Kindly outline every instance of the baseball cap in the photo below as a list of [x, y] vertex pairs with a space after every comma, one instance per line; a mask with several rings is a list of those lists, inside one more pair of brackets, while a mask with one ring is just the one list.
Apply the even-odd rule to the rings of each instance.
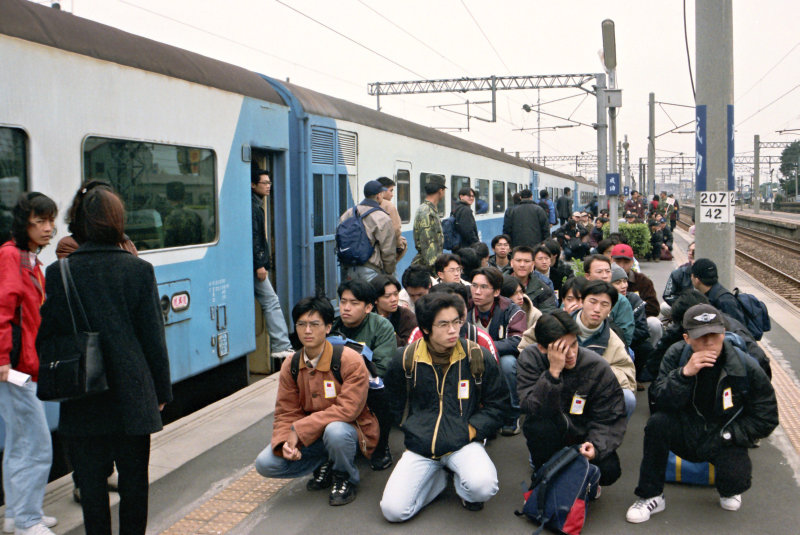
[[691, 270], [692, 275], [699, 279], [714, 279], [718, 277], [716, 264], [711, 260], [706, 258], [696, 259], [692, 265]]
[[375, 180], [371, 180], [366, 183], [363, 190], [365, 197], [370, 197], [378, 194], [384, 191], [387, 191], [387, 188], [380, 183], [379, 181]]
[[621, 258], [634, 259], [634, 254], [632, 249], [628, 244], [619, 243], [612, 248], [611, 253], [611, 258]]
[[696, 339], [710, 333], [725, 333], [726, 329], [721, 312], [714, 307], [708, 304], [698, 304], [688, 309], [685, 314], [683, 320], [682, 325], [691, 339]]

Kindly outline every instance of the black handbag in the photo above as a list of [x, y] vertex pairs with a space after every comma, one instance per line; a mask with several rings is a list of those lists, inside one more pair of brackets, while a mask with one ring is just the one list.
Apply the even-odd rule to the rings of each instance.
[[[68, 258], [58, 261], [74, 333], [70, 335], [61, 335], [41, 342], [38, 350], [40, 361], [37, 395], [43, 401], [66, 401], [104, 392], [109, 389], [100, 342], [100, 333], [92, 330], [69, 270]], [[73, 292], [81, 318], [88, 330], [84, 331], [78, 330], [70, 294]]]

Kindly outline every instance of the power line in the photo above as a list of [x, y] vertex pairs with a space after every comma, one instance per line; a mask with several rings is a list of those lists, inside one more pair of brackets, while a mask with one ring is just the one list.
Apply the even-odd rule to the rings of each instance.
[[796, 49], [800, 46], [800, 42], [798, 42], [774, 65], [760, 78], [748, 89], [734, 101], [737, 102], [746, 95], [760, 83], [776, 68]]
[[762, 111], [771, 106], [791, 93], [800, 87], [800, 83], [786, 92], [758, 110], [746, 118], [739, 122], [736, 126], [737, 128], [750, 119]]
[[460, 0], [462, 5], [472, 19], [475, 24], [478, 28], [481, 33], [500, 61], [509, 73], [510, 75], [511, 70], [500, 55], [490, 39], [483, 29], [466, 4], [464, 0]]

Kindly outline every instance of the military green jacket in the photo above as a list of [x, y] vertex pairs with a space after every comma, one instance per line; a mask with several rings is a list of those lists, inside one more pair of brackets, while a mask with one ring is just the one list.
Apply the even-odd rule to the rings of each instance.
[[432, 268], [435, 260], [438, 255], [442, 254], [444, 239], [440, 220], [435, 205], [426, 199], [420, 206], [416, 213], [413, 228], [413, 236], [416, 248], [418, 253], [411, 263], [427, 265]]

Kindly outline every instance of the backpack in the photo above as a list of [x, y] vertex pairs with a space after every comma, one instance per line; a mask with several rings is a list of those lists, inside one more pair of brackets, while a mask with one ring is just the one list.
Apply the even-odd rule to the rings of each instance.
[[524, 504], [521, 512], [515, 511], [516, 516], [524, 515], [541, 525], [533, 534], [539, 534], [545, 526], [565, 535], [579, 535], [585, 524], [589, 500], [595, 498], [599, 487], [600, 471], [598, 467], [590, 463], [579, 451], [577, 446], [566, 446], [556, 453], [534, 473], [530, 488], [524, 495]]
[[[461, 338], [460, 343], [469, 360], [470, 370], [475, 382], [476, 393], [479, 400], [481, 396], [482, 378], [485, 368], [482, 348], [475, 342]], [[409, 409], [409, 399], [416, 363], [414, 356], [419, 344], [424, 339], [419, 339], [412, 344], [409, 344], [403, 351], [402, 365], [406, 380], [406, 400], [402, 418], [399, 425], [402, 426], [405, 422], [407, 418]]]
[[[331, 371], [337, 381], [343, 385], [343, 379], [341, 375], [341, 357], [343, 352], [343, 348], [347, 347], [362, 355], [365, 364], [371, 377], [377, 377], [377, 370], [372, 360], [372, 352], [366, 345], [337, 335], [326, 338], [333, 345], [333, 352], [331, 360]], [[290, 371], [293, 379], [296, 384], [299, 373], [299, 365], [302, 351], [298, 350], [292, 356]]]
[[461, 244], [461, 235], [457, 230], [455, 217], [451, 214], [449, 217], [442, 219], [441, 223], [444, 240], [443, 248], [447, 250], [451, 250], [459, 248]]
[[374, 247], [371, 242], [364, 226], [363, 219], [373, 212], [381, 209], [378, 207], [374, 207], [368, 210], [362, 215], [358, 214], [357, 206], [353, 206], [353, 216], [345, 220], [338, 225], [335, 232], [336, 252], [338, 259], [342, 265], [351, 266], [360, 266], [367, 262], [374, 252]]
[[771, 322], [767, 307], [764, 303], [752, 294], [744, 293], [740, 292], [738, 288], [734, 288], [733, 294], [736, 298], [744, 314], [745, 320], [745, 325], [752, 335], [754, 339], [758, 341], [762, 339], [763, 333], [771, 330]]

